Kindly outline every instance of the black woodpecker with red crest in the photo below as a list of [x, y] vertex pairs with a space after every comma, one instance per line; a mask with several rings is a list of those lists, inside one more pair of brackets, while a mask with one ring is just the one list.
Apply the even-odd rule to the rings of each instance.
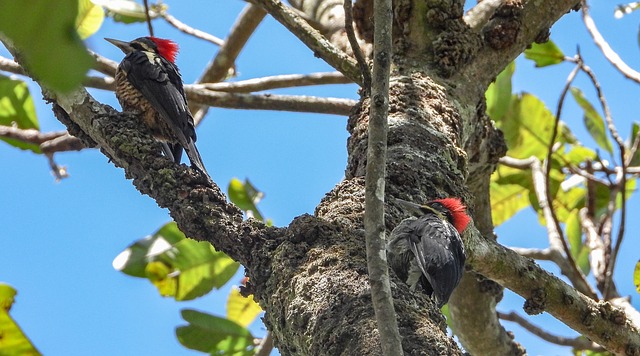
[[448, 302], [450, 296], [459, 283], [463, 273], [466, 258], [461, 234], [465, 230], [471, 219], [466, 213], [466, 208], [458, 198], [446, 198], [428, 202], [424, 205], [420, 205], [399, 199], [394, 200], [409, 211], [415, 216], [405, 219], [393, 229], [387, 244], [387, 256], [389, 265], [396, 275], [408, 284], [413, 292], [419, 285], [424, 293], [432, 296], [439, 309]]
[[182, 79], [175, 61], [178, 50], [177, 44], [170, 40], [153, 37], [141, 37], [128, 42], [108, 38], [104, 38], [127, 54], [117, 68], [115, 79], [116, 83], [116, 95], [124, 111], [139, 115], [152, 134], [162, 145], [165, 156], [175, 162], [180, 163], [183, 149], [185, 150], [192, 166], [199, 170], [208, 176], [200, 155], [195, 145], [196, 135], [193, 118], [189, 109], [183, 87]]

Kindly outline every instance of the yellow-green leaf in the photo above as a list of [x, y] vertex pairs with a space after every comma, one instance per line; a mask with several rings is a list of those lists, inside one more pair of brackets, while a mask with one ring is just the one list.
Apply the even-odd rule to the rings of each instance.
[[256, 206], [264, 196], [265, 194], [255, 188], [247, 178], [244, 183], [237, 178], [232, 178], [228, 187], [228, 194], [230, 201], [243, 210], [248, 216], [264, 222], [264, 218]]
[[86, 39], [98, 31], [102, 24], [104, 19], [104, 11], [102, 7], [95, 4], [90, 0], [78, 0], [78, 14], [76, 18], [76, 29], [81, 39]]
[[640, 261], [638, 261], [635, 267], [633, 275], [633, 281], [635, 286], [638, 293], [640, 293]]
[[235, 322], [241, 326], [248, 327], [262, 311], [259, 305], [254, 301], [253, 296], [246, 297], [242, 296], [237, 288], [232, 288], [228, 298], [226, 307], [228, 319]]
[[580, 89], [573, 87], [570, 90], [572, 95], [578, 104], [583, 110], [584, 114], [583, 119], [586, 128], [598, 146], [606, 150], [607, 152], [612, 153], [613, 151], [612, 145], [607, 135], [604, 121], [600, 114], [595, 109], [592, 104], [588, 101]]
[[40, 356], [41, 355], [17, 324], [8, 313], [11, 306], [17, 293], [14, 288], [4, 283], [0, 283], [0, 355]]
[[495, 121], [502, 119], [506, 112], [507, 112], [511, 102], [512, 92], [512, 77], [515, 70], [515, 62], [511, 62], [496, 78], [494, 82], [490, 84], [485, 94], [487, 109], [487, 113], [490, 118]]
[[564, 54], [555, 43], [550, 40], [546, 42], [541, 44], [533, 43], [529, 49], [525, 50], [525, 58], [533, 60], [535, 63], [536, 67], [542, 67], [562, 63], [564, 60]]
[[[12, 79], [8, 77], [0, 75], [0, 125], [5, 126], [13, 126], [22, 129], [39, 129], [39, 125], [36, 114], [34, 103], [27, 84], [21, 80]], [[38, 145], [8, 138], [0, 138], [0, 139], [15, 147], [31, 150], [36, 153], [42, 153]]]

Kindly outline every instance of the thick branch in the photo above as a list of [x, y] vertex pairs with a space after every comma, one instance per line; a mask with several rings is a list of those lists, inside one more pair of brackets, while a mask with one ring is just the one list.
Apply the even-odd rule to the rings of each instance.
[[524, 307], [529, 314], [536, 314], [546, 311], [568, 326], [609, 350], [617, 354], [633, 355], [640, 350], [640, 334], [622, 310], [613, 308], [608, 302], [596, 302], [580, 293], [556, 277], [545, 271], [530, 259], [524, 258], [512, 251], [484, 238], [474, 230], [466, 234], [466, 243], [469, 253], [468, 262], [473, 269], [492, 279], [526, 299]]

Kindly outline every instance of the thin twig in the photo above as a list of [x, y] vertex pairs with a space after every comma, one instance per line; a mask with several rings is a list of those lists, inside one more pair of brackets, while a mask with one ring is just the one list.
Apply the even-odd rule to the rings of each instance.
[[365, 204], [364, 221], [367, 264], [373, 304], [383, 355], [388, 356], [403, 354], [400, 336], [390, 286], [388, 266], [386, 257], [384, 205], [386, 166], [389, 96], [389, 82], [392, 45], [392, 0], [374, 0], [374, 21], [376, 25], [374, 30], [373, 61], [373, 74], [371, 92], [368, 135], [367, 160], [365, 178]]
[[153, 37], [154, 35], [153, 27], [152, 27], [150, 14], [150, 10], [148, 4], [148, 0], [144, 0], [143, 3], [144, 3], [146, 20], [148, 28], [149, 34], [149, 35]]
[[[546, 202], [546, 210], [543, 206], [541, 201], [539, 204], [545, 213], [545, 217], [550, 234], [550, 239], [554, 236], [557, 242], [558, 240], [575, 275], [588, 285], [584, 276], [577, 265], [572, 255], [568, 244], [565, 238], [554, 208], [552, 204], [552, 199], [550, 186], [553, 149], [557, 135], [564, 102], [572, 83], [580, 69], [581, 58], [578, 55], [577, 59], [579, 63], [570, 73], [558, 101], [552, 135], [550, 140], [546, 158], [544, 181], [544, 194], [538, 195], [538, 199], [544, 198]], [[592, 290], [590, 296], [597, 299], [597, 296]], [[535, 171], [534, 173], [534, 181], [535, 179]], [[549, 241], [553, 244], [553, 241]]]
[[243, 93], [247, 93], [267, 90], [305, 86], [332, 84], [348, 84], [353, 82], [347, 78], [340, 72], [322, 72], [320, 73], [281, 75], [258, 78], [234, 82], [226, 82], [198, 84], [190, 85], [194, 89], [205, 89], [215, 91]]
[[56, 163], [54, 159], [53, 154], [49, 153], [45, 155], [47, 157], [51, 171], [52, 174], [55, 178], [56, 182], [58, 182], [63, 179], [68, 177], [69, 176], [67, 170], [65, 166], [60, 166]]
[[344, 0], [345, 26], [346, 33], [354, 55], [360, 68], [363, 83], [362, 86], [366, 97], [371, 92], [371, 73], [368, 64], [357, 39], [355, 33], [353, 26], [352, 0]]
[[640, 84], [640, 73], [628, 66], [612, 48], [599, 32], [593, 20], [590, 16], [588, 6], [585, 0], [583, 0], [581, 5], [582, 11], [582, 19], [595, 44], [599, 47], [606, 59], [622, 74], [626, 77]]
[[[553, 217], [551, 213], [551, 205], [545, 193], [546, 187], [545, 176], [538, 158], [532, 156], [527, 159], [517, 159], [510, 157], [504, 157], [500, 158], [500, 163], [510, 167], [522, 169], [527, 167], [531, 170], [534, 190], [545, 219], [550, 248], [555, 251], [548, 254], [548, 259], [555, 262], [558, 266], [563, 274], [569, 279], [577, 290], [595, 300], [597, 296], [587, 281], [585, 276], [578, 268], [569, 251], [565, 250], [563, 243], [566, 244], [560, 233], [558, 225], [553, 223]], [[557, 256], [564, 252], [565, 257]]]
[[169, 24], [173, 26], [177, 29], [185, 33], [201, 39], [212, 43], [216, 45], [221, 46], [224, 44], [224, 40], [203, 31], [193, 28], [186, 24], [180, 21], [176, 18], [168, 13], [163, 11], [159, 13]]
[[[593, 71], [580, 60], [581, 69], [591, 80], [597, 94], [604, 113], [604, 117], [609, 131], [618, 147], [621, 170], [616, 175], [616, 179], [611, 191], [611, 202], [609, 205], [609, 211], [608, 218], [612, 219], [616, 206], [617, 194], [620, 193], [621, 198], [620, 221], [615, 246], [608, 259], [606, 258], [607, 264], [604, 287], [602, 291], [604, 299], [609, 299], [612, 285], [613, 274], [618, 253], [624, 236], [626, 221], [626, 147], [624, 141], [618, 132], [613, 121], [612, 115], [601, 87]], [[605, 251], [611, 251], [611, 235], [603, 237], [605, 242], [609, 244]]]
[[533, 334], [550, 343], [565, 346], [570, 346], [577, 350], [582, 350], [605, 351], [603, 347], [591, 341], [585, 337], [581, 336], [574, 338], [568, 338], [554, 335], [531, 323], [523, 317], [514, 312], [507, 313], [497, 312], [500, 319], [517, 323], [522, 327]]
[[279, 0], [248, 0], [254, 3], [259, 4], [265, 9], [279, 22], [283, 25], [304, 44], [313, 51], [314, 55], [323, 59], [326, 63], [330, 65], [358, 84], [362, 86], [362, 77], [358, 66], [355, 60], [339, 49], [335, 47], [332, 43], [300, 16]]

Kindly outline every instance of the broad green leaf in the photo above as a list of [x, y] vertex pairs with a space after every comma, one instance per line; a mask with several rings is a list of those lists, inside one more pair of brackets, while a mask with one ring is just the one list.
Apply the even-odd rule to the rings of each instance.
[[[14, 126], [21, 129], [39, 129], [39, 124], [37, 118], [34, 104], [27, 85], [24, 81], [12, 79], [5, 76], [0, 75], [0, 125], [5, 126]], [[41, 153], [39, 146], [35, 144], [27, 143], [18, 140], [5, 138], [0, 139], [15, 147], [31, 150], [36, 153]]]
[[228, 187], [228, 195], [231, 202], [247, 213], [247, 215], [261, 221], [265, 221], [262, 215], [258, 210], [257, 205], [264, 196], [264, 193], [260, 192], [252, 185], [247, 178], [243, 184], [238, 178], [232, 178]]
[[186, 309], [182, 311], [182, 316], [189, 325], [176, 328], [176, 335], [181, 344], [188, 348], [208, 353], [212, 355], [252, 355], [254, 346], [252, 334], [245, 328], [232, 321], [193, 310]]
[[104, 11], [102, 7], [96, 5], [90, 0], [78, 0], [78, 15], [76, 18], [76, 29], [81, 39], [86, 39], [98, 31], [102, 24], [104, 19]]
[[542, 67], [562, 63], [565, 57], [562, 51], [557, 46], [553, 41], [550, 40], [546, 42], [541, 44], [533, 43], [529, 49], [525, 50], [525, 58], [532, 60], [535, 62], [536, 67]]
[[587, 246], [583, 244], [582, 237], [582, 228], [579, 213], [579, 209], [575, 208], [569, 215], [565, 224], [565, 229], [571, 253], [578, 266], [585, 275], [588, 275], [590, 270], [589, 255], [590, 250]]
[[638, 261], [635, 267], [633, 275], [633, 281], [635, 286], [638, 293], [640, 293], [640, 261]]
[[490, 84], [485, 94], [488, 115], [492, 120], [497, 121], [501, 119], [505, 114], [507, 112], [511, 102], [512, 94], [512, 77], [515, 70], [515, 62], [511, 62], [496, 78], [494, 82]]
[[220, 288], [234, 275], [239, 267], [239, 264], [221, 252], [216, 251], [208, 242], [199, 242], [186, 238], [174, 222], [165, 225], [152, 236], [137, 241], [116, 257], [113, 262], [114, 268], [132, 276], [147, 278], [157, 287], [163, 296], [173, 296], [177, 300], [189, 300], [204, 295], [214, 288]]
[[226, 310], [228, 319], [244, 327], [248, 327], [262, 311], [259, 305], [254, 301], [253, 296], [246, 297], [242, 296], [237, 288], [232, 288], [227, 301]]
[[503, 119], [497, 123], [498, 127], [503, 131], [508, 148], [508, 155], [515, 158], [527, 158], [531, 156], [535, 156], [541, 159], [546, 158], [550, 141], [552, 136], [554, 123], [555, 123], [554, 115], [549, 111], [541, 100], [530, 94], [524, 94], [520, 97], [516, 96], [512, 99], [509, 110]]
[[4, 283], [0, 283], [0, 355], [7, 355], [34, 356], [41, 355], [24, 333], [8, 313], [14, 301], [15, 296], [17, 292], [14, 288]]
[[[632, 125], [631, 134], [629, 142], [629, 148], [633, 146], [636, 142], [636, 138], [638, 138], [638, 133], [640, 128], [640, 124], [637, 122], [633, 122]], [[635, 154], [631, 161], [631, 166], [636, 166], [640, 165], [640, 149], [638, 149], [635, 153]]]
[[574, 98], [578, 104], [584, 111], [584, 116], [583, 118], [585, 126], [592, 137], [599, 147], [605, 150], [611, 154], [613, 152], [612, 145], [609, 139], [608, 139], [604, 121], [601, 116], [586, 98], [580, 89], [573, 87], [570, 90]]
[[511, 184], [500, 185], [492, 181], [490, 185], [491, 195], [492, 218], [495, 226], [497, 226], [503, 223], [515, 215], [516, 213], [529, 205], [529, 201], [528, 194], [529, 190], [519, 185]]
[[78, 87], [93, 63], [93, 59], [88, 53], [78, 34], [75, 30], [75, 23], [78, 12], [78, 0], [32, 0], [30, 1], [0, 1], [0, 32], [7, 36], [20, 52], [24, 64], [28, 71], [50, 88], [59, 91], [68, 92]]

